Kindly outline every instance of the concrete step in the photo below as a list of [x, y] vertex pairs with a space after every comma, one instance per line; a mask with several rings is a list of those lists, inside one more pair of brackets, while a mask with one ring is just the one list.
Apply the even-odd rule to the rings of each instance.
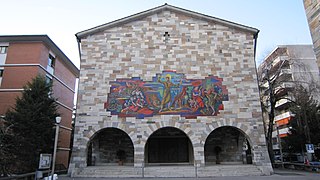
[[144, 171], [142, 173], [142, 168], [138, 168], [131, 166], [92, 166], [84, 168], [73, 173], [72, 177], [134, 177], [204, 177], [227, 176], [258, 176], [263, 175], [262, 171], [256, 166], [252, 165], [242, 165], [215, 165], [203, 167], [198, 167], [196, 173], [196, 169], [193, 165], [165, 166], [150, 166], [144, 167]]
[[214, 166], [199, 167], [197, 173], [198, 171], [198, 177], [205, 177], [224, 176], [259, 176], [264, 174], [256, 167], [258, 166], [250, 165], [212, 165]]
[[90, 166], [92, 167], [87, 167], [80, 170], [76, 173], [73, 174], [74, 177], [142, 177], [141, 170], [141, 168], [135, 168], [132, 166]]
[[194, 166], [190, 165], [188, 166], [153, 166], [145, 167], [144, 172], [144, 177], [196, 177], [195, 169]]

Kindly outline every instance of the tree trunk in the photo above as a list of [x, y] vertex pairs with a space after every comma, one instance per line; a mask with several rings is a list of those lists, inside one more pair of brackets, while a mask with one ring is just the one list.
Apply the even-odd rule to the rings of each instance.
[[274, 95], [271, 91], [270, 93], [270, 113], [268, 114], [269, 116], [269, 121], [267, 135], [266, 139], [267, 141], [268, 151], [270, 160], [273, 165], [274, 163], [274, 153], [273, 149], [272, 136], [274, 121], [275, 105], [276, 103]]
[[272, 137], [270, 141], [267, 137], [267, 144], [269, 156], [270, 160], [273, 165], [274, 161], [274, 154], [273, 150]]
[[271, 163], [274, 164], [274, 156], [272, 140], [272, 135], [274, 122], [275, 112], [276, 99], [275, 95], [276, 95], [274, 88], [274, 84], [270, 82], [270, 78], [268, 73], [268, 83], [270, 90], [269, 89], [270, 105], [270, 112], [268, 113], [269, 119], [268, 129], [267, 134], [266, 140], [267, 140], [268, 151]]

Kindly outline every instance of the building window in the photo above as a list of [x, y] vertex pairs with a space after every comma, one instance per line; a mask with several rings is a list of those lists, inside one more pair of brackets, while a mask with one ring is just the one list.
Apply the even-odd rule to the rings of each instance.
[[275, 137], [272, 138], [272, 143], [274, 144], [278, 144], [278, 139]]
[[1, 87], [3, 73], [4, 71], [4, 69], [0, 69], [0, 85]]
[[7, 52], [7, 48], [9, 47], [5, 46], [0, 46], [0, 54], [6, 54]]
[[52, 82], [52, 77], [48, 76], [46, 76], [46, 83], [48, 84], [52, 84], [53, 80]]
[[50, 53], [49, 55], [48, 62], [48, 66], [49, 66], [53, 68], [54, 68], [55, 64], [55, 59]]

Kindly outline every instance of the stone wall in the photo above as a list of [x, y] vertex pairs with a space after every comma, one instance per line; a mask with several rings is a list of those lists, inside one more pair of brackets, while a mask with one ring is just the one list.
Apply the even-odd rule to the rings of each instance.
[[308, 23], [309, 25], [310, 32], [312, 39], [314, 48], [314, 52], [316, 56], [319, 69], [320, 69], [320, 39], [319, 30], [320, 24], [319, 20], [320, 14], [320, 5], [319, 1], [311, 0], [304, 0], [304, 6]]
[[[183, 131], [191, 141], [194, 154], [194, 167], [200, 167], [205, 166], [204, 145], [209, 134], [218, 127], [231, 126], [236, 128], [242, 132], [248, 140], [252, 148], [253, 158], [253, 163], [263, 169], [267, 174], [272, 171], [266, 148], [254, 59], [254, 39], [252, 33], [232, 27], [225, 26], [215, 22], [197, 19], [171, 11], [162, 11], [162, 12], [93, 34], [81, 39], [81, 71], [80, 75], [75, 133], [73, 151], [69, 172], [74, 173], [86, 167], [86, 156], [88, 144], [94, 134], [100, 130], [109, 127], [119, 128], [128, 134], [134, 145], [134, 167], [144, 167], [144, 154], [145, 144], [152, 133], [163, 127], [174, 127]], [[180, 115], [157, 115], [140, 119], [133, 117], [120, 117], [105, 110], [104, 104], [107, 100], [111, 85], [110, 82], [123, 78], [139, 77], [145, 81], [151, 81], [156, 74], [160, 74], [165, 70], [172, 70], [184, 74], [187, 79], [204, 79], [210, 75], [216, 76], [223, 79], [223, 84], [228, 88], [229, 101], [223, 101], [224, 109], [215, 116], [200, 116], [192, 118], [181, 117]], [[166, 31], [170, 36], [165, 37]]]

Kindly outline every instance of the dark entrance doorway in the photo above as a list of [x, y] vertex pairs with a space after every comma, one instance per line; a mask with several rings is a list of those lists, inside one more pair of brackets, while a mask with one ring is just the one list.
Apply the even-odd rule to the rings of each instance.
[[252, 160], [251, 147], [248, 140], [245, 136], [243, 132], [238, 129], [234, 127], [229, 126], [225, 126], [216, 129], [210, 133], [206, 140], [204, 148], [205, 159], [206, 165], [215, 164], [252, 164]]
[[134, 149], [133, 144], [129, 136], [123, 131], [119, 129], [115, 128], [106, 128], [96, 133], [89, 143], [88, 147], [87, 156], [87, 166], [120, 165], [133, 165], [134, 161]]
[[151, 163], [160, 164], [180, 164], [178, 163], [186, 164], [190, 164], [193, 160], [193, 150], [192, 145], [189, 139], [184, 132], [176, 128], [170, 127], [166, 127], [158, 130], [151, 135], [148, 140], [146, 146], [145, 151], [146, 163], [153, 164]]

